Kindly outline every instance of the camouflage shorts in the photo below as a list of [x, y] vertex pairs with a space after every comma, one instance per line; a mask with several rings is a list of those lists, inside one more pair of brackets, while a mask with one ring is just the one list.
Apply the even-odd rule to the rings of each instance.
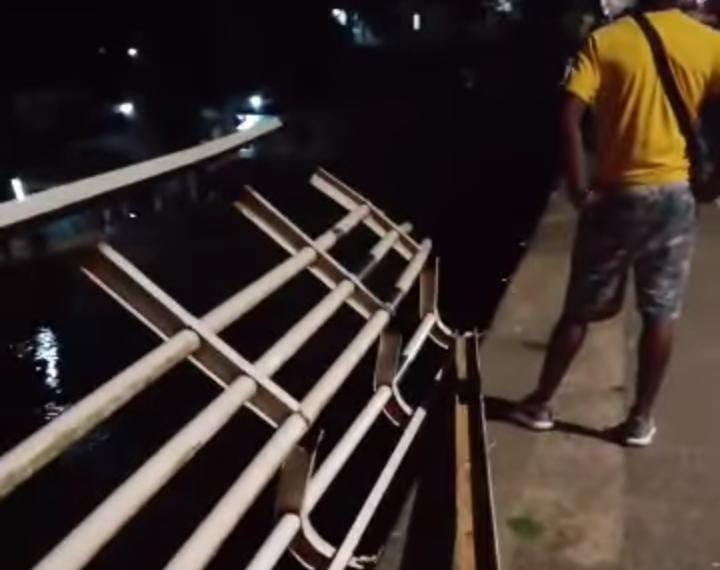
[[644, 317], [656, 319], [677, 319], [681, 314], [694, 245], [696, 224], [695, 201], [687, 184], [669, 184], [671, 185], [635, 187], [608, 191], [598, 201], [583, 212], [579, 223], [574, 247], [571, 276], [566, 299], [565, 316], [585, 320], [598, 320], [613, 316], [621, 309], [629, 271], [633, 268], [638, 308]]

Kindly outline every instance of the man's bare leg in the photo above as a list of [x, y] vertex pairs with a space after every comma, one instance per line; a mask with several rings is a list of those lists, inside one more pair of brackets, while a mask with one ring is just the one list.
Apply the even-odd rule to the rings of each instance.
[[643, 447], [651, 444], [656, 434], [657, 429], [652, 415], [652, 411], [665, 377], [672, 350], [673, 342], [674, 322], [670, 319], [651, 319], [645, 318], [639, 346], [638, 357], [639, 361], [635, 403], [630, 411], [628, 419], [622, 427], [623, 431], [622, 436], [623, 441], [626, 445]]
[[646, 319], [643, 326], [643, 330], [639, 346], [639, 364], [635, 403], [631, 409], [630, 416], [646, 419], [651, 418], [653, 408], [664, 380], [668, 364], [672, 353], [674, 326], [674, 321], [669, 319], [659, 320]]
[[585, 340], [588, 326], [588, 322], [569, 318], [564, 316], [560, 320], [553, 331], [537, 388], [524, 400], [513, 414], [513, 418], [527, 427], [538, 430], [552, 429], [554, 422], [549, 405], [574, 359]]
[[574, 359], [585, 340], [588, 326], [587, 322], [571, 319], [567, 317], [562, 317], [554, 329], [548, 348], [537, 388], [525, 401], [535, 405], [548, 405], [553, 398]]

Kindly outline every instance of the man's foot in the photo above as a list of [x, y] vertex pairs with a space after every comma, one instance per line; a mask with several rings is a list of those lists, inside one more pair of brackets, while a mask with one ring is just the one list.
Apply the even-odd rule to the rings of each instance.
[[635, 447], [647, 447], [652, 443], [657, 432], [656, 424], [652, 418], [646, 418], [638, 416], [633, 416], [628, 419], [621, 427], [620, 437], [625, 445]]
[[556, 426], [551, 408], [546, 404], [537, 404], [526, 400], [517, 404], [510, 414], [510, 419], [527, 428], [537, 431], [547, 431], [551, 430]]

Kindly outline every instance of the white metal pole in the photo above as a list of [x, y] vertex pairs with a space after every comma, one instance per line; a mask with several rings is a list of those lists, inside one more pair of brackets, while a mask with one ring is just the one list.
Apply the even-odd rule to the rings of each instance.
[[257, 384], [249, 378], [242, 378], [234, 383], [199, 414], [148, 460], [89, 515], [49, 553], [35, 566], [35, 570], [79, 569], [85, 566], [92, 558], [145, 503], [176, 473], [234, 416], [238, 409], [253, 396], [257, 389]]
[[[42, 570], [82, 568], [157, 491], [213, 437], [256, 392], [258, 386], [249, 377], [243, 377], [234, 382], [218, 397], [149, 459], [127, 480], [119, 487], [51, 551], [36, 568]], [[288, 361], [316, 331], [321, 328], [352, 294], [355, 288], [353, 282], [345, 281], [323, 299], [266, 352], [254, 365], [261, 374], [272, 375]]]
[[303, 509], [307, 513], [311, 512], [372, 426], [392, 396], [392, 389], [388, 386], [381, 386], [358, 416], [346, 433], [323, 462], [312, 478], [307, 488]]
[[359, 514], [346, 537], [338, 549], [328, 570], [344, 570], [347, 565], [378, 507], [422, 425], [427, 415], [426, 409], [422, 406], [416, 412], [406, 429], [398, 444], [365, 502]]
[[200, 339], [194, 331], [184, 330], [137, 361], [62, 414], [0, 457], [0, 498], [5, 496], [75, 442], [116, 411], [154, 381], [200, 347]]
[[432, 244], [431, 240], [427, 239], [422, 242], [419, 252], [413, 258], [401, 275], [396, 283], [397, 295], [393, 301], [393, 305], [397, 305], [412, 286], [421, 271], [425, 265], [432, 249]]
[[166, 570], [184, 570], [204, 568], [210, 561], [242, 516], [254, 502], [292, 449], [308, 429], [308, 425], [303, 417], [298, 414], [294, 414], [280, 426], [273, 436], [245, 469], [239, 477], [166, 566]]
[[191, 167], [201, 162], [228, 152], [279, 128], [282, 124], [276, 117], [265, 117], [250, 130], [234, 134], [170, 154], [121, 168], [68, 184], [58, 186], [35, 194], [20, 202], [9, 202], [0, 204], [0, 228], [5, 228], [91, 200], [183, 168]]
[[[394, 393], [389, 386], [381, 386], [354, 421], [340, 440], [326, 458], [313, 476], [307, 487], [303, 505], [304, 516], [309, 515], [337, 476], [378, 417]], [[286, 513], [280, 519], [271, 533], [251, 561], [245, 570], [269, 570], [278, 562], [301, 527], [301, 518], [295, 513]], [[427, 324], [436, 319], [425, 317], [403, 351], [403, 362], [396, 375], [395, 382], [399, 382], [426, 342], [431, 329]]]
[[[270, 480], [288, 452], [300, 439], [314, 422], [382, 332], [390, 320], [388, 309], [381, 309], [374, 314], [349, 345], [302, 400], [299, 413], [293, 414], [280, 428], [222, 498], [166, 566], [166, 570], [197, 570], [207, 565], [235, 526], [264, 487]], [[395, 302], [399, 303], [421, 271], [430, 251], [431, 243], [428, 239], [401, 275], [396, 285], [397, 293]], [[299, 421], [305, 426], [301, 430]]]
[[325, 232], [315, 240], [314, 247], [306, 247], [287, 260], [264, 275], [235, 295], [211, 311], [201, 320], [215, 332], [221, 331], [244, 315], [298, 274], [317, 260], [319, 253], [329, 250], [344, 236], [357, 226], [370, 212], [369, 208], [362, 206], [351, 212], [331, 228]]
[[[78, 402], [64, 413], [0, 457], [0, 498], [6, 495], [121, 407], [146, 387], [200, 347], [200, 339], [195, 332], [186, 329], [171, 338]], [[200, 321], [215, 332], [219, 332], [312, 263], [318, 252], [308, 247], [305, 253], [301, 252], [249, 285], [236, 295], [209, 313]], [[319, 237], [315, 246], [321, 251], [335, 244], [340, 236], [344, 235], [359, 224], [370, 210], [365, 206], [361, 206], [341, 219], [338, 223]]]
[[261, 548], [256, 554], [246, 568], [246, 570], [264, 570], [274, 568], [285, 552], [288, 546], [301, 528], [301, 519], [299, 515], [294, 513], [285, 513], [278, 522], [272, 532], [263, 544]]

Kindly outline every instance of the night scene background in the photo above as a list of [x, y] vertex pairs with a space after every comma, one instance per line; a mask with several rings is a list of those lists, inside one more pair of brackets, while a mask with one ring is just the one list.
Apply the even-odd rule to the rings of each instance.
[[[262, 1], [153, 4], [130, 2], [84, 9], [33, 6], [4, 8], [0, 92], [0, 200], [8, 200], [233, 133], [259, 114], [280, 115], [285, 125], [280, 131], [243, 149], [238, 161], [212, 180], [220, 189], [252, 182], [284, 209], [320, 230], [328, 219], [309, 214], [307, 179], [317, 166], [325, 167], [387, 210], [394, 219], [413, 221], [416, 236], [432, 236], [442, 262], [441, 309], [452, 326], [485, 328], [549, 196], [559, 185], [557, 114], [560, 86], [568, 61], [587, 34], [623, 2], [568, 0], [367, 0], [327, 2]], [[0, 268], [0, 333], [0, 452], [9, 448], [153, 346], [156, 340], [59, 257], [32, 257]], [[133, 406], [129, 418], [114, 420], [0, 506], [4, 538], [15, 545], [3, 553], [1, 568], [26, 568], [39, 559], [70, 524], [77, 521], [215, 393], [189, 365], [183, 365], [142, 405]], [[266, 243], [250, 229], [236, 230], [236, 214], [215, 203], [186, 206], [165, 217], [148, 216], [139, 197], [114, 235], [133, 260], [198, 315], [282, 254], [274, 250], [254, 256], [254, 243]], [[205, 513], [268, 434], [249, 414], [230, 428], [205, 458], [214, 471], [184, 474], [174, 486], [193, 498], [179, 507], [189, 521]], [[126, 532], [102, 551], [92, 568], [159, 567], [189, 531], [174, 501], [160, 494], [136, 530]], [[305, 290], [264, 315], [261, 333], [239, 325], [227, 333], [251, 353], [279, 335], [322, 289], [309, 278]], [[234, 546], [223, 551], [213, 567], [226, 568], [229, 560], [245, 560], [266, 534], [273, 507], [268, 499], [239, 528]], [[53, 236], [84, 231], [83, 213], [50, 230]], [[324, 363], [302, 362], [307, 377], [317, 377]], [[317, 513], [332, 528], [340, 508]], [[332, 343], [337, 354], [348, 340], [339, 334]], [[340, 489], [333, 500], [361, 501], [365, 493], [347, 499]], [[328, 418], [340, 425], [356, 415], [348, 411], [345, 418]], [[151, 548], [142, 541], [157, 526]], [[235, 446], [238, 437], [247, 443], [241, 453]], [[369, 539], [383, 542], [381, 530]]]

